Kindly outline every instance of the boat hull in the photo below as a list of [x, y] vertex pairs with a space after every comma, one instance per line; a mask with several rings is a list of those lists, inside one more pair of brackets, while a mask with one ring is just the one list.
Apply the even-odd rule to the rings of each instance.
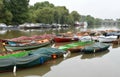
[[22, 46], [10, 46], [6, 45], [6, 47], [5, 45], [6, 49], [10, 50], [9, 49], [16, 51], [14, 50], [19, 50], [32, 49], [42, 47], [50, 44], [50, 42], [47, 42], [43, 43], [34, 45]]
[[95, 42], [92, 41], [82, 42], [79, 41], [74, 43], [64, 45], [59, 47], [59, 49], [60, 49], [72, 52], [80, 52], [81, 50], [82, 48], [83, 50], [84, 46], [89, 45]]
[[80, 39], [73, 37], [68, 37], [64, 36], [66, 37], [62, 36], [57, 36], [59, 37], [54, 37], [54, 41], [59, 43], [62, 42], [69, 42], [74, 41], [78, 41]]
[[35, 66], [35, 65], [39, 65], [42, 64], [50, 59], [51, 58], [46, 55], [27, 55], [29, 56], [18, 58], [10, 58], [4, 59], [0, 59], [0, 62], [3, 64], [0, 64], [0, 72], [12, 71], [15, 65], [17, 68], [18, 69], [22, 69]]

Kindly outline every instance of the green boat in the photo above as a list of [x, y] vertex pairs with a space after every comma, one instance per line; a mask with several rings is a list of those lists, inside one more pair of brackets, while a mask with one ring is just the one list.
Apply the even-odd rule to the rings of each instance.
[[18, 58], [21, 57], [26, 56], [32, 51], [17, 51], [11, 52], [9, 51], [5, 53], [1, 53], [0, 55], [0, 59], [2, 59], [14, 57]]
[[39, 43], [32, 43], [25, 45], [21, 44], [17, 44], [14, 42], [9, 42], [11, 41], [7, 42], [10, 44], [6, 45], [5, 46], [8, 51], [9, 49], [14, 51], [17, 50], [24, 50], [37, 48], [49, 45], [50, 43], [50, 41]]
[[0, 44], [0, 59], [2, 59], [14, 57], [18, 58], [21, 57], [29, 55], [27, 54], [31, 52], [30, 50], [21, 50], [17, 51], [19, 50], [15, 51], [8, 51], [2, 43], [1, 41]]
[[95, 43], [89, 46], [85, 46], [82, 50], [83, 53], [94, 53], [103, 51], [107, 50], [110, 46], [110, 44], [109, 44], [98, 42]]
[[83, 42], [80, 41], [76, 42], [64, 45], [59, 47], [58, 49], [61, 49], [67, 51], [68, 50], [72, 52], [80, 52], [83, 47], [84, 49], [84, 46], [89, 45], [95, 43], [93, 41], [89, 41]]

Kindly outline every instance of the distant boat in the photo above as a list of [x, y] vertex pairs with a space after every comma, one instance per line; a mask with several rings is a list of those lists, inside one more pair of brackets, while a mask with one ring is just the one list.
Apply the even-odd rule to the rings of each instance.
[[75, 26], [77, 29], [82, 28], [87, 28], [88, 24], [86, 21], [82, 22], [80, 22], [76, 21], [75, 24]]
[[88, 24], [85, 20], [84, 22], [80, 22], [80, 27], [87, 28]]
[[86, 21], [82, 23], [84, 23], [84, 26], [82, 27], [87, 28], [88, 24]]

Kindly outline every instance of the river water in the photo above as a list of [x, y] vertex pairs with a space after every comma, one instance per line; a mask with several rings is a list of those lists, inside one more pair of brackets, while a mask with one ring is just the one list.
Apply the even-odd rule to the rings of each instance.
[[[111, 45], [109, 49], [103, 52], [91, 54], [73, 53], [72, 52], [71, 56], [65, 59], [61, 57], [61, 58], [56, 59], [49, 61], [42, 65], [41, 65], [26, 69], [19, 70], [18, 69], [16, 73], [10, 72], [0, 73], [0, 77], [119, 77], [120, 75], [120, 45]], [[59, 31], [57, 30], [26, 30], [28, 31], [22, 30], [9, 30], [1, 32], [0, 37], [0, 38], [4, 39], [5, 38], [11, 38], [18, 37], [23, 35], [28, 36], [41, 34], [53, 32], [65, 32], [66, 30], [67, 29]], [[116, 27], [101, 27], [95, 28], [93, 27], [88, 29], [94, 30], [113, 29], [120, 29]]]

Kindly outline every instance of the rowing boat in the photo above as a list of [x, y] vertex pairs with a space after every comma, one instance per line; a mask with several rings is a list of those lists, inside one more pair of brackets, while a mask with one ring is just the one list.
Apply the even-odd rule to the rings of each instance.
[[12, 41], [8, 41], [8, 44], [6, 45], [5, 46], [8, 51], [9, 49], [14, 51], [17, 50], [21, 50], [32, 49], [41, 47], [46, 46], [50, 44], [50, 41], [47, 39], [43, 39], [45, 40], [40, 40], [36, 42], [37, 41], [33, 41], [31, 42], [26, 44], [22, 43], [21, 45], [21, 43], [17, 43]]

